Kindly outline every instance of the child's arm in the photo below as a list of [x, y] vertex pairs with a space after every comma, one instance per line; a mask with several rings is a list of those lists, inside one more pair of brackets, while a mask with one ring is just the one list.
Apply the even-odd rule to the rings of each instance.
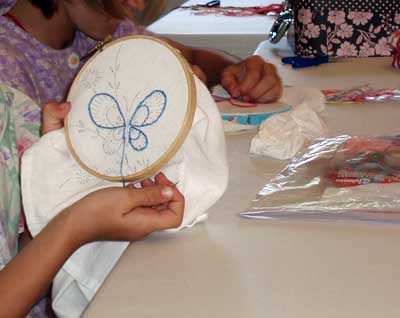
[[[0, 317], [20, 317], [26, 314], [34, 305], [49, 286], [53, 278], [71, 254], [78, 248], [86, 243], [98, 240], [139, 240], [154, 231], [177, 227], [181, 224], [183, 215], [184, 199], [175, 187], [162, 174], [157, 177], [157, 184], [140, 189], [130, 188], [109, 188], [100, 190], [90, 194], [62, 212], [9, 263], [0, 273]], [[159, 210], [152, 207], [167, 204], [167, 207]]]
[[[184, 198], [174, 185], [162, 173], [155, 177], [155, 182], [144, 181], [142, 189], [130, 188], [108, 188], [91, 193], [60, 213], [29, 243], [23, 249], [17, 256], [0, 271], [0, 317], [22, 317], [29, 311], [48, 288], [57, 272], [76, 249], [87, 243], [98, 240], [138, 240], [155, 231], [178, 227], [182, 222], [184, 207]], [[71, 106], [67, 103], [62, 104], [48, 104], [43, 108], [41, 133], [43, 134], [62, 127], [64, 118]]]
[[208, 87], [221, 83], [233, 97], [241, 97], [246, 101], [269, 102], [277, 100], [280, 96], [282, 91], [282, 84], [274, 65], [267, 63], [261, 56], [251, 56], [241, 61], [240, 59], [227, 53], [221, 51], [209, 49], [200, 49], [189, 47], [167, 39], [168, 42], [179, 50], [191, 65], [197, 65], [206, 75]]

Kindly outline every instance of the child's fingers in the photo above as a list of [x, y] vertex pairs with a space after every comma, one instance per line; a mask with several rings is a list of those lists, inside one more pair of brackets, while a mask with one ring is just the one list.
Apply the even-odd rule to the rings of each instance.
[[168, 179], [165, 175], [164, 173], [160, 172], [155, 176], [155, 180], [156, 184], [161, 185], [172, 186], [176, 185]]
[[249, 62], [244, 65], [246, 65], [245, 72], [244, 72], [242, 77], [239, 82], [239, 88], [242, 96], [243, 95], [247, 95], [257, 84], [261, 79], [262, 77], [261, 70], [262, 72], [262, 66], [261, 66], [255, 62]]
[[176, 189], [173, 200], [168, 203], [168, 207], [159, 211], [160, 221], [159, 219], [158, 230], [162, 230], [179, 227], [182, 223], [184, 214], [185, 202], [182, 194]]
[[171, 208], [170, 206], [159, 209], [146, 207], [141, 206], [132, 210], [124, 215], [123, 224], [124, 231], [129, 237], [124, 239], [136, 240], [142, 238], [152, 232], [155, 231], [170, 229], [179, 227], [182, 224], [184, 207], [184, 201], [174, 203]]
[[280, 82], [279, 77], [275, 76], [273, 75], [275, 74], [267, 74], [266, 76], [262, 77], [255, 87], [254, 86], [248, 94], [248, 96], [253, 100], [255, 100], [261, 102], [265, 102], [265, 99], [261, 100], [260, 98], [268, 93], [269, 91], [273, 90], [275, 86], [280, 87]]
[[183, 195], [178, 189], [163, 173], [159, 173], [155, 178], [156, 184], [162, 185], [169, 186], [173, 188], [174, 192], [173, 196], [167, 205], [167, 208], [159, 210], [161, 221], [160, 225], [159, 230], [170, 228], [175, 228], [181, 225], [183, 217], [185, 204], [185, 200]]
[[71, 107], [70, 103], [68, 102], [66, 103], [49, 103], [44, 106], [42, 110], [41, 135], [43, 135], [49, 132], [62, 128], [64, 125], [64, 119], [67, 115]]
[[139, 189], [138, 185], [136, 183], [132, 183], [127, 186], [135, 189]]
[[122, 222], [123, 231], [121, 231], [124, 235], [123, 240], [137, 240], [141, 239], [152, 232], [158, 230], [159, 217], [159, 213], [156, 209], [152, 208], [144, 207], [139, 207], [125, 214], [123, 218], [123, 224]]
[[221, 81], [222, 86], [225, 88], [232, 97], [236, 98], [240, 96], [240, 91], [238, 85], [238, 79], [237, 79], [240, 73], [240, 67], [236, 65], [235, 65], [228, 67], [222, 72]]
[[174, 190], [172, 187], [164, 186], [153, 186], [151, 187], [147, 187], [139, 189], [129, 188], [131, 187], [123, 188], [126, 192], [126, 201], [129, 206], [129, 211], [137, 207], [143, 206], [148, 207], [156, 206], [167, 202], [171, 200], [174, 196]]
[[272, 88], [263, 95], [257, 98], [257, 101], [261, 103], [265, 103], [274, 101], [280, 98], [280, 97], [282, 93], [282, 87], [280, 82], [277, 82]]
[[171, 187], [174, 191], [174, 195], [173, 196], [168, 204], [168, 207], [170, 207], [170, 204], [176, 202], [178, 202], [180, 205], [182, 201], [184, 204], [184, 198], [183, 194], [179, 191], [175, 184], [170, 181], [163, 173], [158, 173], [160, 174], [156, 175], [155, 180], [158, 185], [162, 185]]
[[142, 187], [144, 188], [147, 187], [154, 186], [156, 183], [152, 180], [150, 178], [146, 178], [148, 179], [143, 180], [140, 182]]

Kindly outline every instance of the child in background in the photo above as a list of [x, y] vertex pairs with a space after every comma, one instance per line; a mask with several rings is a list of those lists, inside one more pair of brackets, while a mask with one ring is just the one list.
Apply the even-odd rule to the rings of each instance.
[[[149, 203], [140, 201], [141, 193], [135, 193], [133, 203], [119, 190], [112, 193], [103, 193], [90, 195], [62, 213], [30, 244], [26, 251], [16, 257], [18, 230], [16, 221], [19, 217], [20, 207], [18, 177], [18, 149], [20, 154], [33, 142], [40, 120], [40, 111], [18, 103], [18, 93], [2, 86], [0, 95], [4, 97], [0, 102], [2, 109], [15, 110], [14, 114], [7, 117], [7, 125], [3, 126], [9, 134], [15, 128], [12, 122], [22, 122], [28, 120], [23, 126], [26, 131], [0, 141], [5, 143], [0, 164], [0, 181], [6, 185], [15, 184], [11, 192], [3, 191], [0, 204], [0, 249], [0, 315], [17, 316], [24, 314], [46, 289], [57, 271], [74, 250], [86, 242], [101, 239], [116, 239], [127, 240], [138, 239], [157, 229], [175, 227], [180, 219], [147, 219], [147, 228], [137, 228], [137, 224], [130, 224], [130, 233], [139, 235], [130, 237], [128, 231], [117, 237], [118, 229], [116, 225], [122, 210], [134, 212]], [[8, 14], [0, 16], [0, 82], [25, 93], [39, 105], [64, 101], [70, 84], [84, 62], [83, 58], [95, 46], [96, 42], [113, 33], [113, 39], [134, 34], [153, 35], [143, 28], [124, 18], [130, 9], [143, 10], [144, 0], [17, 0], [1, 0], [0, 12]], [[191, 65], [195, 73], [210, 86], [220, 83], [235, 97], [263, 102], [276, 100], [281, 95], [281, 83], [274, 66], [255, 56], [242, 61], [221, 52], [203, 49], [195, 49], [167, 40], [178, 48]], [[87, 216], [102, 212], [86, 208], [96, 201], [106, 200], [110, 207], [113, 202], [127, 202], [121, 209], [115, 209], [114, 221], [106, 224], [96, 224], [89, 229], [78, 226], [77, 211], [89, 211]], [[43, 126], [60, 122], [68, 108], [67, 104], [47, 104], [45, 110], [52, 109], [53, 116], [44, 115]], [[167, 202], [177, 209], [177, 215], [182, 216], [184, 199], [174, 189], [172, 198], [163, 198], [159, 193], [157, 202]], [[159, 176], [157, 188], [170, 185], [164, 176]], [[63, 237], [84, 237], [78, 242], [63, 241]], [[30, 272], [25, 271], [22, 265], [30, 262]], [[12, 157], [12, 166], [7, 166], [8, 159]], [[42, 249], [50, 252], [37, 256]], [[12, 183], [7, 179], [12, 175]], [[14, 261], [6, 265], [14, 257]], [[154, 201], [150, 206], [157, 205]], [[11, 207], [8, 202], [14, 202]]]
[[[25, 94], [40, 106], [53, 102], [63, 102], [73, 79], [83, 64], [82, 58], [95, 46], [96, 42], [111, 34], [116, 38], [132, 34], [153, 34], [125, 18], [131, 10], [142, 10], [145, 4], [143, 0], [8, 0], [0, 2], [0, 23], [0, 82]], [[281, 83], [274, 66], [266, 62], [260, 57], [254, 56], [240, 62], [236, 59], [221, 52], [192, 48], [170, 41], [172, 45], [176, 46], [187, 59], [198, 76], [211, 86], [220, 82], [234, 97], [242, 96], [244, 100], [254, 99], [260, 102], [273, 101], [281, 95]], [[28, 111], [21, 110], [18, 116], [22, 119], [27, 117], [31, 120], [30, 125], [39, 124], [40, 110]], [[21, 154], [32, 142], [28, 135], [17, 140]]]
[[[64, 100], [70, 84], [83, 63], [82, 59], [95, 45], [99, 41], [112, 33], [114, 39], [124, 36], [135, 34], [153, 35], [152, 33], [128, 20], [124, 19], [130, 10], [142, 10], [145, 4], [143, 0], [29, 0], [19, 0], [8, 12], [2, 3], [0, 9], [6, 12], [0, 19], [0, 81], [26, 94], [41, 106], [51, 102], [60, 102]], [[167, 40], [181, 52], [192, 66], [196, 74], [210, 86], [220, 83], [235, 97], [241, 96], [245, 101], [252, 100], [263, 102], [276, 100], [281, 95], [281, 83], [274, 66], [264, 61], [261, 57], [253, 56], [243, 61], [218, 51], [192, 48]]]

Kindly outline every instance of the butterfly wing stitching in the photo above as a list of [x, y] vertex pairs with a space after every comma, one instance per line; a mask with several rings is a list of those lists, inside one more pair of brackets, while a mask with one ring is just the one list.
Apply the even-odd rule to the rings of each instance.
[[91, 98], [88, 109], [89, 111], [89, 115], [96, 127], [109, 130], [103, 141], [103, 149], [106, 154], [113, 154], [120, 149], [124, 139], [124, 131], [126, 127], [126, 123], [125, 118], [121, 110], [118, 102], [112, 95], [105, 93], [98, 93]]
[[[109, 131], [103, 142], [103, 151], [108, 154], [113, 154], [122, 147], [122, 153], [120, 165], [120, 169], [121, 177], [123, 174], [123, 164], [125, 155], [126, 125], [125, 117], [117, 100], [112, 95], [105, 93], [98, 93], [90, 99], [88, 107], [90, 118], [97, 128], [105, 129]], [[164, 91], [160, 90], [154, 90], [143, 99], [138, 105], [129, 122], [128, 137], [128, 141], [132, 148], [137, 151], [142, 151], [147, 148], [149, 141], [147, 136], [141, 128], [152, 125], [160, 119], [165, 110], [167, 102], [167, 97]]]
[[148, 144], [148, 138], [144, 131], [140, 128], [153, 125], [160, 119], [165, 110], [167, 102], [167, 97], [164, 91], [160, 90], [154, 90], [143, 99], [138, 105], [129, 122], [129, 143], [134, 150], [138, 151], [142, 151], [147, 148]]

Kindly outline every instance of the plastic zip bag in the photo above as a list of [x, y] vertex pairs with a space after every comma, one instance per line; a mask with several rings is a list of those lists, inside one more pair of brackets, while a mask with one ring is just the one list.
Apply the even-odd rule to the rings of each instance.
[[400, 136], [390, 137], [359, 137], [343, 135], [330, 138], [318, 139], [306, 149], [298, 153], [286, 167], [263, 187], [245, 212], [240, 213], [244, 217], [270, 219], [283, 219], [341, 221], [360, 221], [400, 223]]

